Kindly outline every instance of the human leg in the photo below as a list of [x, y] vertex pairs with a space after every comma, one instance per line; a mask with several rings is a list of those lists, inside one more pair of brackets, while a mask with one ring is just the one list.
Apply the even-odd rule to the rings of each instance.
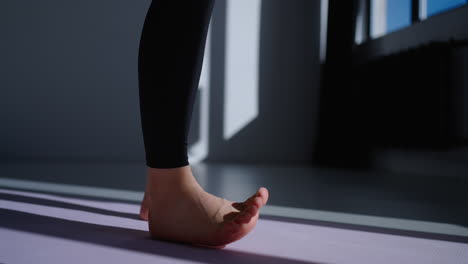
[[268, 200], [268, 191], [262, 187], [249, 199], [241, 203], [234, 203], [205, 192], [195, 179], [188, 163], [187, 150], [187, 140], [193, 106], [200, 75], [208, 27], [214, 0], [187, 1], [182, 5], [176, 0], [154, 0], [148, 11], [140, 42], [139, 65], [140, 105], [148, 175], [147, 190], [140, 215], [144, 219], [148, 219], [151, 237], [207, 246], [221, 247], [244, 236], [254, 228], [258, 218], [259, 210]]
[[194, 102], [196, 96], [202, 65], [207, 32], [213, 6], [214, 0], [193, 0], [184, 2], [171, 0], [154, 0], [150, 6], [144, 24], [140, 42], [138, 69], [141, 118], [147, 166], [153, 168], [174, 168], [188, 165], [187, 148], [187, 141]]

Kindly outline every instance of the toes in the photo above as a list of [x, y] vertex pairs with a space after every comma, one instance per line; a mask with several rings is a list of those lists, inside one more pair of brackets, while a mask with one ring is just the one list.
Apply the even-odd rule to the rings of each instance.
[[246, 206], [245, 202], [233, 202], [232, 205], [234, 208], [240, 211], [244, 211], [245, 210], [245, 206]]
[[239, 239], [246, 235], [255, 225], [257, 215], [258, 217], [260, 207], [263, 206], [263, 201], [262, 197], [255, 197], [251, 202], [252, 206], [245, 206], [245, 210], [241, 211], [235, 218], [229, 221], [224, 222], [222, 232], [222, 244], [227, 244]]
[[251, 206], [252, 203], [255, 198], [259, 195], [258, 192], [257, 192], [246, 200], [245, 200], [243, 204], [244, 204], [245, 208]]
[[259, 207], [255, 205], [246, 210], [246, 215], [250, 216], [251, 218], [258, 214], [259, 210]]
[[234, 234], [240, 231], [240, 223], [239, 223], [235, 221], [231, 221], [224, 224], [224, 229], [225, 233], [232, 234]]
[[266, 204], [268, 200], [269, 196], [269, 193], [267, 188], [263, 187], [261, 187], [260, 189], [259, 187], [258, 194], [259, 192], [261, 199], [262, 197], [262, 206]]
[[[260, 187], [256, 193], [243, 202], [236, 202], [232, 203], [232, 206], [238, 210], [242, 212], [244, 212], [240, 214], [245, 214], [245, 211], [251, 207], [255, 207], [258, 209], [257, 210], [264, 206], [267, 202], [268, 201], [269, 193], [267, 189], [263, 187]], [[250, 216], [244, 215], [241, 219], [245, 219], [243, 218], [249, 219], [252, 217]], [[257, 214], [255, 212], [253, 215]]]
[[244, 202], [245, 206], [251, 206], [252, 203], [256, 197], [258, 197], [262, 196], [262, 194], [260, 190], [261, 190], [261, 187], [258, 191], [246, 200]]
[[261, 208], [264, 204], [264, 202], [262, 198], [263, 197], [256, 197], [253, 202], [252, 205], [253, 206], [257, 208], [257, 209]]
[[237, 216], [234, 221], [239, 224], [242, 224], [249, 223], [252, 218], [258, 213], [259, 209], [259, 208], [256, 204], [253, 205], [249, 207]]

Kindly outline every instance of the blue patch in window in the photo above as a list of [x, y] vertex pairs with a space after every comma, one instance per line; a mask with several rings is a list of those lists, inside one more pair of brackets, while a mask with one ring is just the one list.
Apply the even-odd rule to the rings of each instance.
[[427, 0], [427, 15], [428, 17], [448, 10], [455, 8], [468, 3], [468, 0]]
[[386, 32], [391, 32], [410, 25], [411, 23], [411, 0], [388, 0], [387, 3], [387, 19]]

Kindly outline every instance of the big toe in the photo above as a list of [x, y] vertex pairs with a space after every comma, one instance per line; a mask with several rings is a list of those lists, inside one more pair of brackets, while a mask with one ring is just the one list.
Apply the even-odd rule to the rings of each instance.
[[260, 197], [261, 199], [261, 205], [260, 207], [264, 206], [267, 202], [269, 197], [269, 193], [267, 188], [263, 187], [261, 187], [257, 192], [257, 197]]
[[238, 209], [238, 210], [243, 211], [247, 208], [253, 205], [255, 205], [259, 208], [263, 207], [267, 202], [268, 200], [269, 194], [267, 189], [263, 187], [262, 187], [257, 190], [257, 192], [242, 203], [234, 203], [233, 206]]
[[257, 192], [247, 200], [243, 204], [241, 212], [238, 214], [234, 220], [235, 223], [240, 224], [245, 224], [250, 222], [252, 218], [258, 216], [260, 208], [264, 206], [267, 202], [268, 200], [269, 194], [267, 189], [263, 187], [260, 187]]
[[250, 206], [246, 206], [235, 218], [225, 223], [224, 222], [223, 230], [221, 233], [221, 244], [227, 244], [235, 241], [240, 239], [248, 234], [255, 227], [258, 220], [259, 210], [263, 203], [263, 199], [261, 197], [257, 197], [252, 201]]

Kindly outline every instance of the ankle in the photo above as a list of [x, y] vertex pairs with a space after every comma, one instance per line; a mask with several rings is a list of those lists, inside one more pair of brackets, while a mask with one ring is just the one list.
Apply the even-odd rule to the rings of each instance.
[[148, 184], [153, 191], [156, 189], [163, 189], [167, 190], [174, 191], [181, 188], [198, 186], [198, 184], [192, 173], [190, 165], [176, 168], [163, 168], [165, 169], [158, 168], [154, 168], [148, 167]]

